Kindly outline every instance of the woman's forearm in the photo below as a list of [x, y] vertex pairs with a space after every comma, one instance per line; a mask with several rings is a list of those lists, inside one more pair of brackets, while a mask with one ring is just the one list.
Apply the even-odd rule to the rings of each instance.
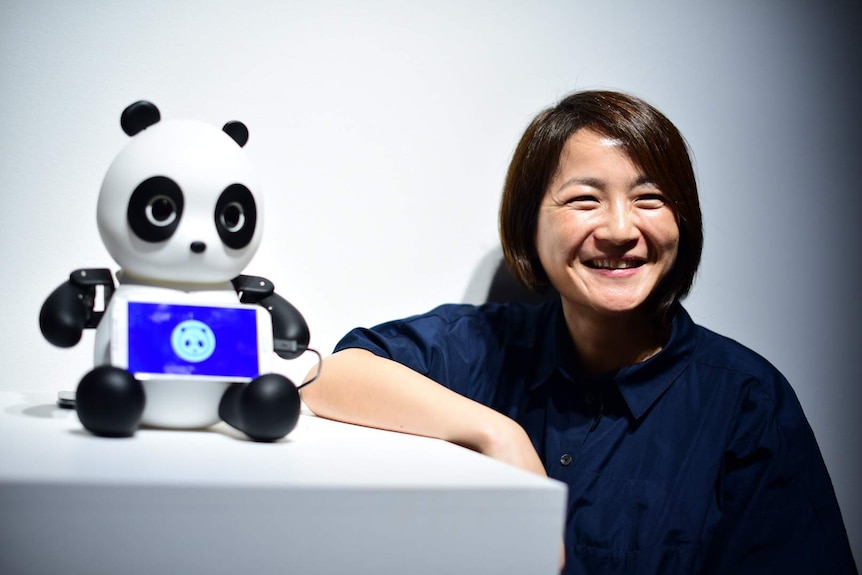
[[526, 433], [516, 422], [488, 407], [458, 394], [399, 363], [379, 357], [363, 349], [347, 349], [336, 353], [324, 360], [319, 379], [302, 390], [303, 401], [318, 416], [371, 427], [443, 439], [466, 447], [544, 476], [545, 472]]

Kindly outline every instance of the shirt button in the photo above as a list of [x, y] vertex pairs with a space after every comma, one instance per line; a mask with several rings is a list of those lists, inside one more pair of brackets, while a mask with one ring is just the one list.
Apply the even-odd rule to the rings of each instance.
[[565, 453], [560, 458], [560, 462], [563, 466], [567, 466], [571, 464], [573, 459], [572, 455]]
[[584, 398], [584, 400], [587, 406], [592, 406], [595, 402], [595, 395], [592, 393], [587, 393]]

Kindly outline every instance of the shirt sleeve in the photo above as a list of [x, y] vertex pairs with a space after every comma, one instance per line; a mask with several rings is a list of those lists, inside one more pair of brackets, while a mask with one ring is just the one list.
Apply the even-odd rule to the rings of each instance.
[[370, 328], [356, 328], [344, 336], [335, 347], [335, 352], [349, 348], [365, 349], [381, 357], [398, 362], [463, 395], [488, 404], [494, 393], [495, 383], [500, 370], [502, 349], [499, 344], [494, 317], [499, 314], [499, 308], [478, 307], [464, 304], [447, 304], [424, 314], [389, 322]]
[[738, 575], [760, 573], [804, 574], [817, 573], [846, 574], [857, 573], [839, 508], [829, 476], [812, 431], [790, 386], [779, 373], [769, 380], [755, 380], [746, 388], [730, 446], [726, 452], [716, 503], [720, 513], [705, 566], [706, 573]]

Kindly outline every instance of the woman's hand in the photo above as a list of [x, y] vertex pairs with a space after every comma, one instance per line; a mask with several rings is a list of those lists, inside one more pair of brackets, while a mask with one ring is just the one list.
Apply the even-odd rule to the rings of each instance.
[[517, 423], [509, 418], [492, 411], [488, 416], [484, 429], [477, 429], [478, 437], [475, 445], [465, 445], [490, 457], [542, 476], [547, 476], [546, 471], [529, 437], [523, 428]]

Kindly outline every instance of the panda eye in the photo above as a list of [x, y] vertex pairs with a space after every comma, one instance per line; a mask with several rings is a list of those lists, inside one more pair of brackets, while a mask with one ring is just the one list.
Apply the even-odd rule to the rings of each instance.
[[169, 178], [162, 176], [154, 176], [140, 183], [133, 192], [129, 201], [127, 213], [127, 220], [133, 233], [143, 241], [154, 243], [164, 241], [171, 237], [179, 225], [184, 205], [183, 194], [178, 184]]
[[245, 222], [245, 215], [243, 206], [238, 202], [231, 202], [224, 207], [219, 216], [221, 224], [226, 231], [233, 233], [235, 233], [241, 230]]
[[170, 197], [163, 195], [159, 195], [150, 200], [145, 209], [145, 214], [149, 222], [155, 226], [160, 227], [165, 227], [171, 225], [176, 219], [178, 214], [176, 204]]
[[218, 200], [215, 211], [215, 223], [219, 236], [226, 246], [233, 249], [240, 249], [248, 245], [254, 236], [256, 225], [256, 203], [250, 190], [242, 184], [232, 184], [223, 191]]

